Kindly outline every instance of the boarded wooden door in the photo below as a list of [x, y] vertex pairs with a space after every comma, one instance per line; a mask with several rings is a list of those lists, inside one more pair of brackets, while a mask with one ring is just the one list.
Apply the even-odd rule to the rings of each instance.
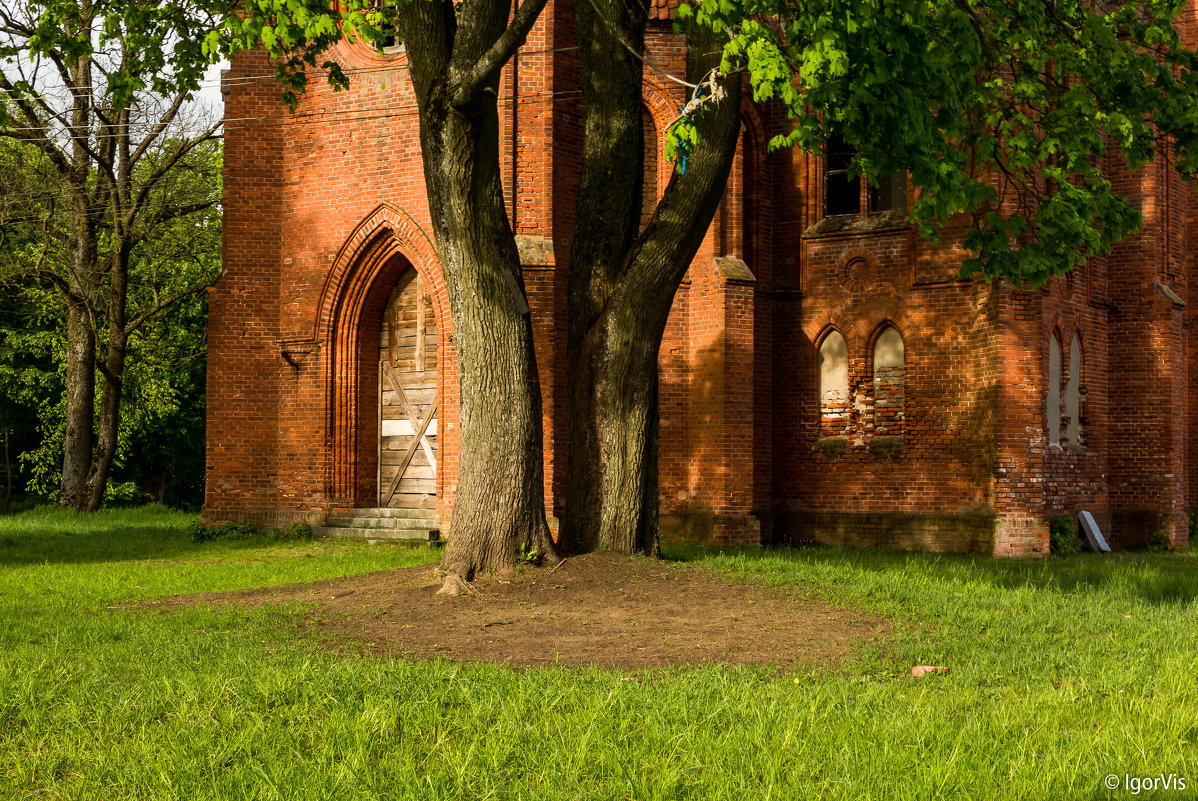
[[436, 326], [430, 300], [422, 279], [414, 269], [407, 269], [389, 298], [384, 316], [380, 350], [380, 381], [379, 506], [393, 508], [435, 508], [437, 458], [437, 349]]

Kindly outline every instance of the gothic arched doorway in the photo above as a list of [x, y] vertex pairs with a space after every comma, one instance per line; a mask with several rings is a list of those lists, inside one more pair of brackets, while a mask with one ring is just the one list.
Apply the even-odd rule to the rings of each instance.
[[432, 304], [422, 276], [410, 266], [400, 277], [387, 302], [383, 317], [379, 353], [378, 506], [384, 508], [435, 509], [438, 459], [437, 330]]

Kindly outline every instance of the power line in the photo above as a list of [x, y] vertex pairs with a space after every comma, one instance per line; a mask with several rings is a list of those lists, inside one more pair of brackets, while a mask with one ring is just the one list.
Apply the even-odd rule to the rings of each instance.
[[[413, 103], [376, 109], [348, 109], [320, 114], [296, 116], [274, 114], [230, 119], [224, 122], [242, 123], [263, 122], [283, 122], [288, 129], [317, 124], [342, 124], [385, 119], [397, 119], [417, 116], [420, 112]], [[0, 195], [0, 204], [18, 204], [22, 201], [63, 199], [75, 197], [75, 193], [68, 190], [49, 190], [43, 193], [27, 193]], [[535, 104], [552, 102], [555, 98], [581, 95], [581, 90], [561, 90], [553, 92], [522, 96], [517, 102], [521, 104]], [[109, 213], [110, 207], [102, 206], [90, 212], [81, 212], [70, 209], [56, 209], [56, 216], [77, 216], [100, 217]], [[211, 195], [198, 193], [184, 196], [185, 201], [192, 202], [210, 199]], [[376, 139], [394, 135], [393, 130], [375, 131], [369, 138]], [[243, 130], [256, 127], [248, 124], [243, 126], [233, 125], [234, 130]], [[509, 99], [498, 103], [502, 107], [510, 107], [513, 101]], [[342, 117], [342, 115], [358, 114], [363, 116]], [[186, 204], [172, 201], [174, 205]]]
[[[319, 112], [307, 112], [296, 114], [276, 114], [228, 118], [222, 119], [221, 124], [271, 120], [296, 125], [304, 125], [325, 122], [350, 122], [413, 115], [419, 113], [413, 102], [374, 109], [337, 109]], [[538, 93], [534, 95], [521, 95], [517, 102], [521, 104], [546, 103], [555, 98], [581, 95], [581, 90], [560, 90], [549, 93]], [[59, 133], [66, 135], [74, 126], [61, 125], [48, 131], [49, 127], [21, 126], [3, 129], [8, 132]], [[205, 123], [182, 123], [177, 126], [168, 127], [168, 134], [172, 132], [206, 130], [212, 125]], [[124, 127], [119, 124], [99, 123], [87, 127], [89, 138], [99, 130]], [[508, 108], [513, 104], [511, 98], [497, 101], [497, 107]], [[346, 120], [335, 118], [353, 114], [370, 114], [370, 116], [357, 117]], [[130, 128], [150, 126], [157, 123], [129, 123]], [[395, 113], [374, 114], [370, 112], [399, 109]]]
[[[199, 81], [198, 88], [206, 88], [221, 87], [233, 84], [273, 81], [277, 80], [277, 73], [263, 73], [255, 75], [223, 77], [219, 79]], [[342, 72], [347, 75], [356, 75], [407, 70], [409, 68], [406, 62], [366, 67], [342, 67]], [[44, 90], [36, 94], [47, 96], [74, 97], [76, 93], [91, 96], [93, 90], [77, 90], [72, 87], [63, 86], [50, 90]], [[579, 50], [578, 46], [563, 47], [534, 50], [520, 50], [515, 54], [519, 57], [550, 54]], [[28, 93], [17, 93], [10, 90], [0, 89], [2, 92], [14, 95], [19, 94], [28, 95]]]

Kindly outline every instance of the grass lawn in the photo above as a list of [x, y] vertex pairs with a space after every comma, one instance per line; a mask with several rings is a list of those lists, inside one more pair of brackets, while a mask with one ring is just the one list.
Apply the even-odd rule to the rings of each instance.
[[[485, 799], [749, 799], [1102, 798], [1198, 796], [1198, 558], [1192, 555], [1088, 555], [1028, 565], [987, 559], [826, 549], [734, 552], [677, 550], [670, 554], [765, 583], [792, 584], [821, 599], [887, 617], [894, 629], [886, 643], [865, 647], [847, 664], [794, 677], [763, 668], [698, 667], [647, 672], [547, 669], [518, 671], [497, 666], [337, 656], [300, 637], [294, 624], [303, 609], [179, 609], [163, 612], [114, 607], [157, 597], [314, 580], [434, 561], [437, 551], [349, 543], [191, 542], [185, 530], [192, 517], [147, 507], [83, 517], [44, 509], [0, 520], [0, 797], [104, 799]], [[1124, 776], [1164, 777], [1182, 792], [1123, 787]], [[949, 665], [948, 675], [911, 679], [916, 664]], [[1121, 785], [1109, 792], [1103, 781], [1112, 773]]]

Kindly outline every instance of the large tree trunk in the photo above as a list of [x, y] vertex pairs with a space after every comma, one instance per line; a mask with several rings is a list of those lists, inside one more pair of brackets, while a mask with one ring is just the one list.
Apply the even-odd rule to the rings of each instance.
[[[658, 350], [676, 290], [701, 243], [720, 200], [733, 159], [739, 131], [740, 76], [720, 78], [718, 99], [708, 102], [696, 120], [702, 137], [684, 175], [675, 174], [646, 229], [638, 235], [643, 167], [641, 63], [613, 40], [613, 28], [636, 49], [643, 50], [644, 8], [631, 0], [616, 0], [610, 3], [581, 4], [576, 8], [584, 106], [583, 165], [569, 280], [568, 383], [569, 471], [562, 541], [623, 552], [657, 553]], [[688, 35], [688, 80], [696, 82], [718, 65], [720, 46], [711, 34], [698, 30]]]
[[442, 564], [447, 576], [442, 592], [455, 593], [479, 571], [511, 571], [521, 550], [555, 562], [557, 553], [545, 518], [541, 399], [529, 313], [516, 246], [503, 203], [498, 157], [497, 70], [475, 91], [463, 91], [454, 79], [486, 53], [507, 27], [507, 3], [477, 4], [471, 11], [471, 25], [456, 29], [452, 4], [435, 2], [408, 4], [399, 12], [418, 102], [425, 177], [440, 266], [447, 290], [460, 373], [460, 421], [461, 467], [448, 543]]

